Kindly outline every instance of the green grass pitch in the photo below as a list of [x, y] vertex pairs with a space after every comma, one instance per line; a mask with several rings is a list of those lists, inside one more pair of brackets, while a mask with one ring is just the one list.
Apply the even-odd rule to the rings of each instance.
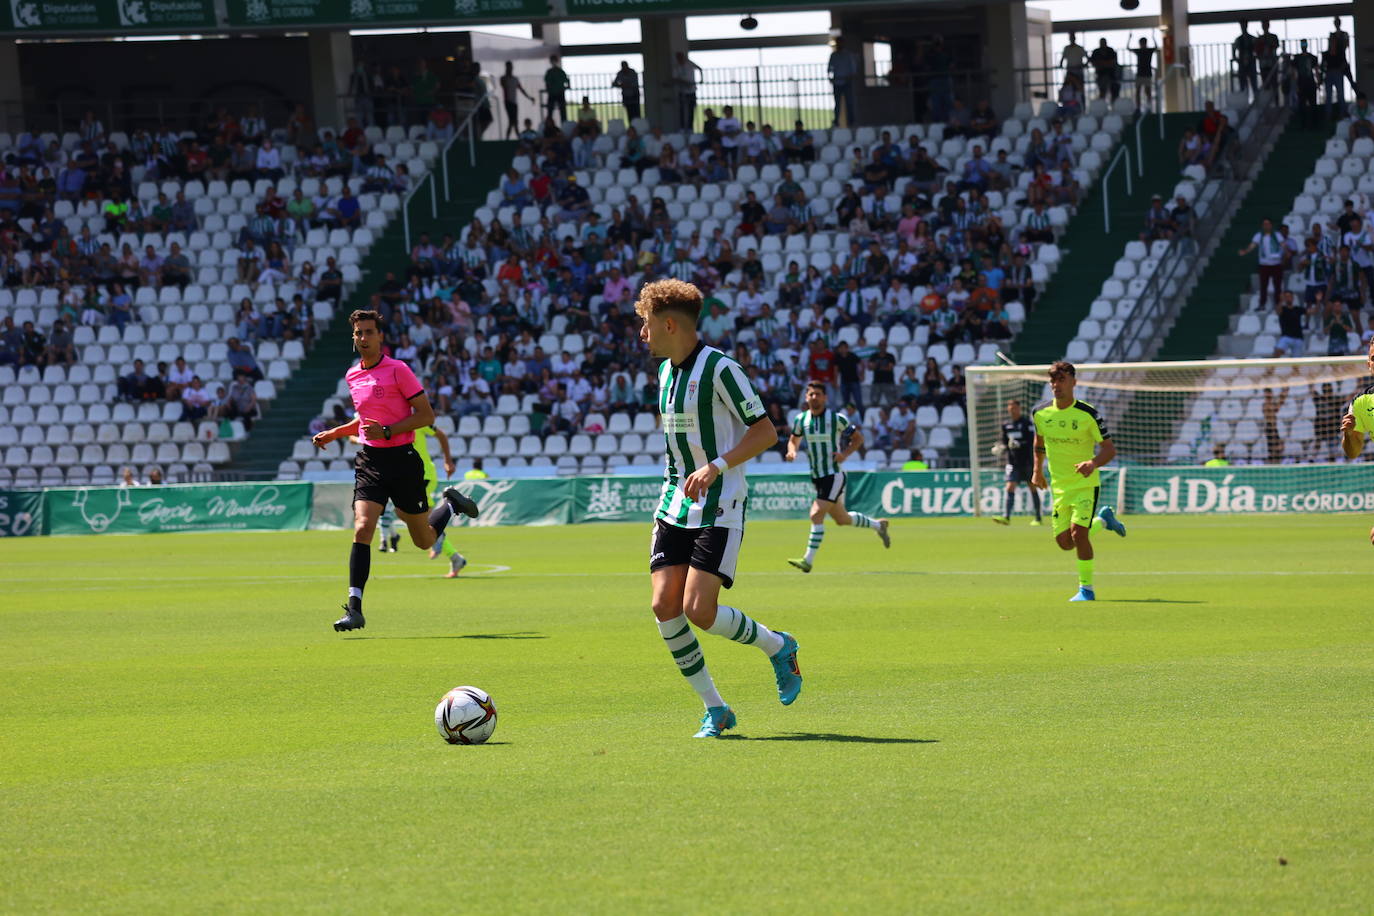
[[[0, 611], [0, 912], [968, 912], [1370, 912], [1374, 907], [1374, 664], [1367, 518], [1321, 517], [1131, 519], [1128, 540], [1098, 534], [1098, 603], [1070, 605], [1075, 566], [1043, 529], [978, 520], [896, 521], [890, 552], [869, 531], [828, 529], [816, 571], [807, 577], [784, 566], [806, 543], [806, 521], [751, 523], [731, 604], [799, 638], [806, 688], [794, 707], [780, 707], [763, 654], [712, 636], [700, 639], [719, 688], [739, 713], [738, 739], [692, 741], [701, 706], [672, 664], [648, 612], [647, 525], [458, 531], [474, 575], [450, 582], [416, 550], [374, 556], [365, 632], [345, 637], [330, 628], [345, 590], [347, 532], [14, 539], [0, 547], [9, 592]], [[501, 712], [492, 745], [449, 747], [436, 735], [431, 710], [445, 690], [466, 683], [490, 690]]]

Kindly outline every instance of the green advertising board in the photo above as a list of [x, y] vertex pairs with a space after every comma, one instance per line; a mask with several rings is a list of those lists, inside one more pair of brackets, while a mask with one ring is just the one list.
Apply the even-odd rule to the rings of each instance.
[[215, 26], [214, 0], [11, 0], [0, 6], [0, 31], [39, 34], [53, 32], [82, 31], [124, 33], [178, 29], [201, 30]]
[[[772, 7], [807, 8], [807, 4], [789, 0], [754, 0], [744, 5], [718, 0], [565, 0], [568, 16], [617, 14], [628, 17], [649, 14], [693, 14], [712, 11], [730, 13], [758, 12]], [[810, 8], [824, 8], [851, 3], [881, 4], [884, 0], [827, 0], [822, 4], [813, 4]]]
[[237, 27], [313, 26], [337, 24], [358, 28], [371, 25], [416, 24], [431, 25], [468, 20], [490, 20], [540, 18], [550, 15], [547, 0], [227, 0], [228, 24]]
[[60, 535], [120, 533], [125, 534], [182, 531], [271, 530], [305, 530], [311, 518], [312, 483], [247, 483], [233, 484], [53, 489], [43, 491], [43, 533]]
[[1205, 467], [1131, 467], [1124, 469], [1125, 510], [1136, 514], [1208, 514], [1374, 512], [1374, 464], [1361, 463], [1344, 465], [1293, 465]]
[[42, 531], [43, 492], [38, 490], [26, 491], [0, 491], [0, 538], [9, 537], [39, 535]]

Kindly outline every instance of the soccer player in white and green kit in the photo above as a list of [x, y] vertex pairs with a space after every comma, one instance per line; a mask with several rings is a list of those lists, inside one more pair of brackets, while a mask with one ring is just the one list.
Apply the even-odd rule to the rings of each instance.
[[634, 308], [643, 321], [640, 335], [653, 356], [665, 358], [658, 371], [658, 402], [665, 439], [666, 472], [650, 545], [652, 606], [660, 632], [677, 666], [707, 707], [695, 737], [717, 737], [737, 723], [736, 714], [718, 694], [692, 627], [761, 649], [772, 663], [780, 702], [789, 706], [801, 691], [802, 679], [797, 662], [798, 642], [789, 634], [772, 630], [733, 607], [718, 604], [720, 589], [733, 586], [744, 526], [747, 489], [743, 464], [776, 444], [775, 430], [741, 366], [719, 350], [705, 345], [696, 332], [703, 296], [698, 288], [681, 280], [667, 279], [645, 285]]
[[[824, 535], [824, 522], [828, 515], [839, 525], [873, 529], [885, 547], [890, 547], [887, 519], [871, 519], [862, 513], [847, 511], [843, 502], [847, 476], [840, 465], [864, 444], [861, 431], [852, 425], [845, 414], [827, 408], [827, 390], [822, 382], [810, 382], [805, 391], [806, 409], [794, 415], [785, 458], [789, 462], [795, 460], [801, 444], [805, 443], [816, 495], [810, 510], [811, 526], [807, 548], [804, 557], [789, 559], [788, 563], [805, 573], [811, 571]], [[845, 430], [851, 431], [848, 444], [842, 447]]]
[[[1354, 399], [1349, 410], [1341, 420], [1342, 450], [1347, 459], [1356, 460], [1364, 450], [1367, 436], [1374, 436], [1374, 387], [1370, 387]], [[1374, 340], [1371, 340], [1367, 360], [1370, 371], [1374, 373]], [[1370, 540], [1374, 545], [1374, 529], [1371, 529]]]
[[1100, 468], [1115, 457], [1115, 448], [1102, 418], [1092, 406], [1075, 398], [1076, 370], [1070, 362], [1058, 361], [1049, 368], [1049, 382], [1054, 398], [1036, 406], [1031, 414], [1035, 427], [1033, 487], [1046, 489], [1044, 464], [1048, 456], [1053, 503], [1052, 518], [1056, 543], [1065, 551], [1077, 549], [1079, 589], [1069, 601], [1092, 601], [1096, 598], [1093, 583], [1094, 554], [1089, 535], [1096, 519], [1123, 538], [1127, 530], [1115, 517], [1111, 507], [1097, 508], [1100, 492]]

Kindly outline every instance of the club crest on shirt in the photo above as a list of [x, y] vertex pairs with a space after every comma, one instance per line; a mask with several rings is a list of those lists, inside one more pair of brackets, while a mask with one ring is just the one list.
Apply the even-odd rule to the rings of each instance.
[[688, 383], [687, 392], [688, 398], [695, 398], [697, 392], [698, 382], [694, 380]]
[[371, 388], [371, 397], [381, 398], [386, 396], [386, 390], [382, 385], [378, 384]]

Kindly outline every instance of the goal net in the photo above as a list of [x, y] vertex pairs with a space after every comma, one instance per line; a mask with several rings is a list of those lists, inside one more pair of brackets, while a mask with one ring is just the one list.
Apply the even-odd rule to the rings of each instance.
[[[1347, 463], [1340, 448], [1340, 421], [1355, 396], [1371, 384], [1365, 356], [1077, 365], [1076, 397], [1097, 407], [1117, 448], [1117, 459], [1103, 471], [1103, 499], [1128, 512], [1366, 511], [1374, 508], [1374, 465]], [[1000, 503], [991, 490], [1003, 486], [1005, 464], [996, 447], [1010, 400], [1018, 400], [1028, 416], [1034, 405], [1051, 397], [1047, 379], [1048, 364], [967, 368], [967, 412], [969, 457], [976, 515]], [[1017, 503], [1028, 497], [1022, 487]]]

